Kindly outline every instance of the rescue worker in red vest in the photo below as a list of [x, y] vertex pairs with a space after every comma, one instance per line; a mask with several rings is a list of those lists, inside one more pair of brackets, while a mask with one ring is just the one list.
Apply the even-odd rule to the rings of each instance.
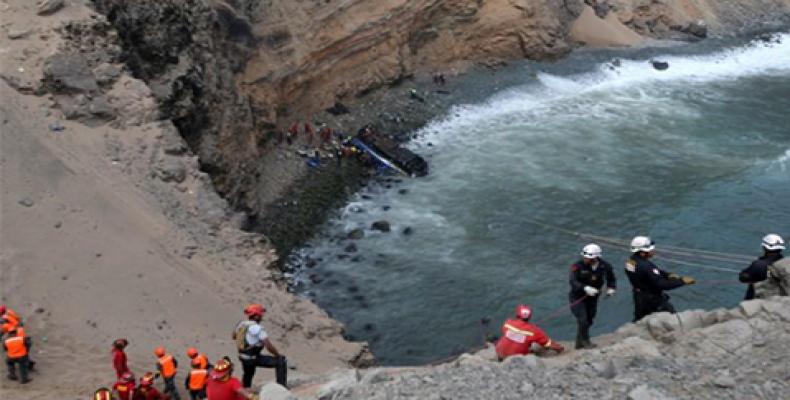
[[650, 314], [656, 312], [666, 312], [675, 313], [675, 308], [669, 301], [669, 296], [663, 292], [687, 285], [695, 284], [695, 280], [691, 277], [669, 273], [659, 268], [649, 259], [654, 256], [655, 244], [650, 237], [638, 236], [631, 241], [631, 250], [632, 254], [626, 262], [625, 271], [633, 289], [634, 309], [634, 323]]
[[29, 353], [32, 343], [30, 338], [24, 335], [21, 328], [15, 328], [9, 332], [8, 336], [3, 342], [3, 347], [6, 352], [8, 371], [8, 378], [11, 380], [17, 380], [16, 365], [19, 364], [19, 375], [20, 383], [25, 384], [29, 382], [28, 374], [30, 358], [29, 360]]
[[154, 373], [148, 372], [140, 378], [139, 387], [136, 389], [132, 399], [135, 400], [168, 400], [169, 397], [160, 393], [153, 385], [155, 377]]
[[501, 330], [502, 335], [496, 345], [496, 352], [500, 361], [512, 355], [526, 355], [530, 353], [530, 347], [534, 343], [557, 352], [562, 352], [564, 349], [562, 345], [553, 341], [538, 327], [529, 323], [532, 313], [532, 309], [528, 306], [524, 305], [520, 305], [516, 307], [515, 318], [507, 320], [503, 325]]
[[590, 342], [589, 330], [596, 314], [599, 295], [606, 283], [606, 295], [611, 296], [615, 294], [616, 288], [616, 278], [611, 265], [601, 258], [602, 252], [601, 247], [596, 244], [592, 243], [585, 246], [581, 253], [582, 259], [571, 266], [570, 277], [570, 290], [569, 297], [572, 312], [577, 320], [577, 326], [576, 349], [596, 347]]
[[226, 356], [216, 363], [215, 368], [211, 371], [206, 388], [207, 398], [209, 400], [257, 400], [258, 396], [250, 392], [246, 389], [242, 387], [242, 383], [236, 378], [232, 376], [233, 368], [230, 358]]
[[113, 390], [118, 396], [119, 400], [131, 400], [135, 390], [136, 384], [135, 386], [136, 381], [134, 375], [130, 372], [125, 372], [120, 378], [113, 386]]
[[785, 248], [785, 243], [781, 236], [774, 234], [767, 234], [762, 241], [763, 255], [753, 262], [746, 268], [739, 273], [739, 281], [749, 284], [747, 290], [744, 300], [751, 300], [755, 298], [755, 289], [754, 284], [768, 279], [768, 270], [769, 266], [784, 258], [782, 252]]
[[202, 366], [201, 360], [194, 358], [191, 363], [192, 368], [185, 380], [185, 385], [189, 393], [192, 400], [205, 399], [206, 395], [205, 388], [207, 383], [209, 371], [207, 367]]
[[157, 368], [164, 381], [164, 394], [169, 395], [174, 400], [180, 400], [180, 396], [175, 384], [175, 377], [177, 370], [178, 362], [173, 356], [167, 353], [164, 347], [157, 347], [154, 352], [158, 359], [157, 364]]
[[[276, 382], [287, 389], [287, 360], [274, 345], [260, 323], [265, 312], [265, 308], [259, 304], [252, 304], [245, 308], [244, 312], [249, 320], [238, 322], [231, 338], [237, 343], [238, 355], [243, 367], [243, 376], [242, 381], [245, 388], [251, 387], [256, 368], [261, 367], [275, 369]], [[261, 353], [265, 347], [273, 356], [262, 355]]]
[[206, 355], [200, 352], [194, 347], [189, 347], [186, 351], [187, 356], [191, 359], [191, 365], [195, 365], [196, 362], [201, 369], [211, 369], [211, 365]]

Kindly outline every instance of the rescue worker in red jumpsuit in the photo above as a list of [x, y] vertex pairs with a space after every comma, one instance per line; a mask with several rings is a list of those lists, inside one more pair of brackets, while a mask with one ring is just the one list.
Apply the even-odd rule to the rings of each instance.
[[562, 352], [564, 349], [562, 345], [553, 341], [538, 327], [528, 322], [532, 315], [532, 309], [528, 306], [524, 305], [520, 305], [516, 307], [515, 318], [507, 320], [501, 328], [502, 336], [496, 344], [496, 352], [500, 361], [512, 355], [526, 355], [530, 353], [530, 347], [534, 343], [557, 352]]
[[254, 400], [258, 397], [242, 387], [242, 383], [236, 378], [232, 376], [233, 365], [227, 355], [217, 363], [211, 373], [206, 388], [207, 398], [210, 400]]
[[124, 374], [131, 371], [130, 370], [127, 363], [127, 357], [124, 350], [128, 345], [128, 340], [123, 338], [117, 339], [113, 342], [112, 353], [113, 366], [116, 372], [117, 378], [121, 379]]
[[153, 384], [155, 377], [154, 373], [148, 372], [140, 378], [139, 386], [136, 390], [132, 398], [134, 400], [169, 400], [168, 396], [164, 395], [155, 388]]
[[135, 390], [135, 379], [134, 375], [130, 372], [125, 372], [122, 376], [113, 386], [113, 391], [117, 393], [119, 400], [131, 400]]

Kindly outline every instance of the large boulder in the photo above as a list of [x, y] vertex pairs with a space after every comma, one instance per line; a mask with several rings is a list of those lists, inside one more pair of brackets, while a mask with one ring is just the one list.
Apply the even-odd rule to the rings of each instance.
[[53, 93], [63, 93], [68, 94], [93, 92], [100, 88], [87, 61], [82, 55], [73, 53], [59, 53], [50, 57], [46, 62], [44, 69], [44, 82], [46, 87]]
[[267, 400], [296, 400], [296, 397], [289, 391], [284, 387], [276, 383], [272, 383], [270, 382], [262, 387], [259, 393], [259, 398]]

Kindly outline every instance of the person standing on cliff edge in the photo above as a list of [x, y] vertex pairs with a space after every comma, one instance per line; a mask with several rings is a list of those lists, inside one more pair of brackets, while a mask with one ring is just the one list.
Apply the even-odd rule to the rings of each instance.
[[[239, 359], [242, 363], [243, 373], [242, 380], [244, 388], [250, 388], [257, 367], [275, 368], [276, 382], [287, 389], [287, 360], [277, 349], [270, 340], [268, 335], [260, 324], [266, 310], [261, 304], [251, 304], [245, 308], [244, 312], [248, 319], [237, 324], [232, 336], [237, 346]], [[261, 355], [264, 348], [270, 352], [272, 356]]]
[[763, 249], [763, 255], [753, 262], [746, 268], [739, 273], [739, 281], [749, 284], [747, 290], [744, 300], [750, 300], [755, 298], [755, 284], [764, 281], [768, 278], [768, 268], [783, 258], [782, 252], [785, 248], [785, 243], [781, 236], [774, 234], [768, 234], [763, 238], [761, 246]]
[[615, 294], [616, 288], [616, 279], [611, 265], [601, 258], [602, 252], [601, 247], [592, 243], [585, 246], [581, 253], [583, 258], [571, 266], [570, 277], [570, 291], [569, 295], [571, 310], [577, 321], [576, 349], [596, 347], [590, 340], [589, 331], [597, 311], [598, 298], [606, 282], [606, 295], [611, 296]]
[[663, 292], [683, 286], [694, 284], [695, 280], [691, 277], [672, 274], [662, 270], [650, 260], [655, 254], [655, 243], [647, 236], [637, 236], [631, 242], [631, 250], [632, 254], [626, 262], [625, 271], [633, 289], [634, 309], [634, 322], [638, 321], [644, 317], [655, 312], [666, 312], [675, 313], [675, 308], [669, 301], [669, 296]]

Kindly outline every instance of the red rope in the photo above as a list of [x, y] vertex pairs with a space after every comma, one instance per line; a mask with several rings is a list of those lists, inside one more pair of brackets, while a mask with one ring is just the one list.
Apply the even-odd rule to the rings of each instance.
[[571, 303], [558, 308], [551, 312], [547, 315], [533, 324], [539, 325], [557, 318], [561, 312], [562, 313], [567, 308], [569, 309], [576, 305], [580, 303], [589, 297], [588, 295], [584, 295], [584, 296], [578, 299]]

